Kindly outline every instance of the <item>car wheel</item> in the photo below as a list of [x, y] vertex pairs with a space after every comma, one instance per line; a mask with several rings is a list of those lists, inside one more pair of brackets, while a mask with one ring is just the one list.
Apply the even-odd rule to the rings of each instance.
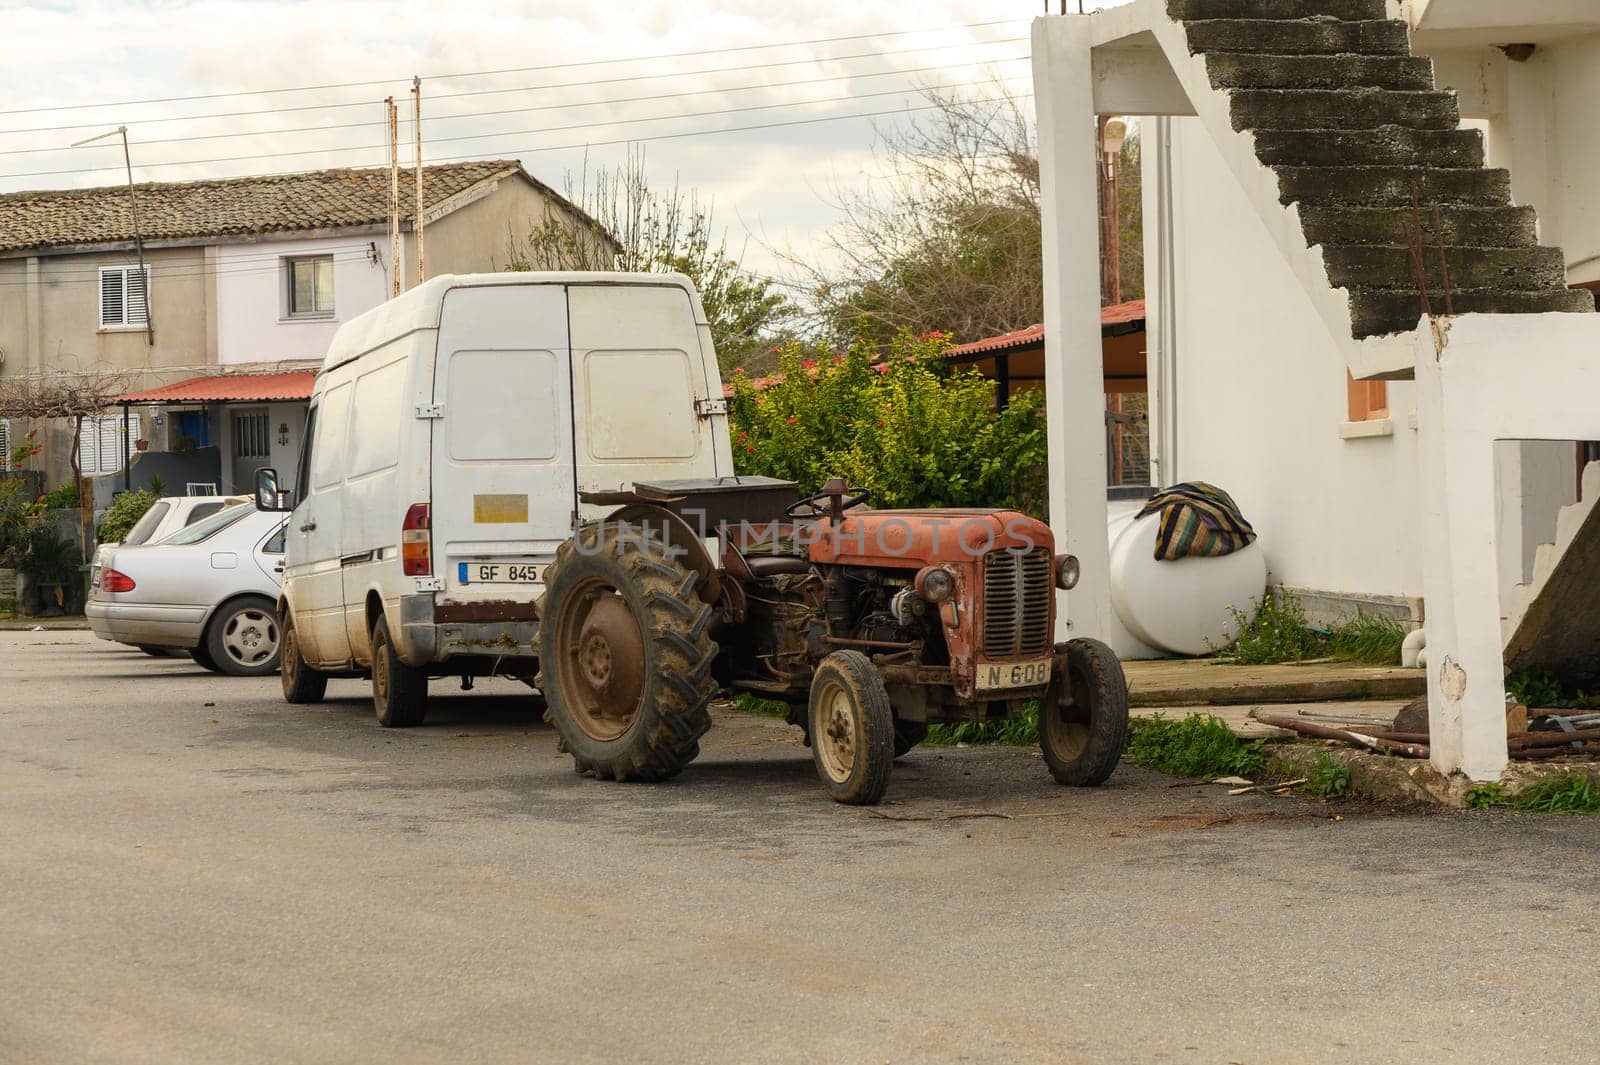
[[259, 676], [269, 674], [278, 668], [280, 649], [280, 633], [273, 602], [261, 596], [246, 596], [227, 602], [217, 610], [207, 630], [205, 644], [207, 652], [219, 671], [236, 676]]
[[385, 619], [380, 618], [374, 629], [372, 639], [372, 681], [375, 712], [380, 725], [387, 728], [419, 726], [424, 720], [427, 700], [428, 678], [424, 671], [408, 666], [399, 660]]

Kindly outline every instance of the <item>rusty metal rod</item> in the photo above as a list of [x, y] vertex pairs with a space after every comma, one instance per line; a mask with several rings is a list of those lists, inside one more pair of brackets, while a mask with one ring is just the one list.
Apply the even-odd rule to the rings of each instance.
[[1391, 753], [1416, 758], [1429, 758], [1429, 749], [1426, 745], [1407, 743], [1387, 743], [1361, 733], [1319, 725], [1297, 718], [1278, 715], [1263, 714], [1253, 709], [1247, 716], [1262, 723], [1317, 738], [1332, 739], [1356, 744], [1381, 753]]

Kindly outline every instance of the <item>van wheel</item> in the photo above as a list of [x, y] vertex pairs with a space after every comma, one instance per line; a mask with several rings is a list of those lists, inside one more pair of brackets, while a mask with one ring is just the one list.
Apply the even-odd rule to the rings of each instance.
[[244, 596], [226, 603], [218, 609], [207, 628], [204, 644], [209, 658], [219, 672], [237, 676], [262, 676], [277, 670], [279, 658], [279, 628], [273, 603], [261, 596]]
[[712, 609], [694, 594], [701, 576], [672, 555], [664, 544], [626, 523], [602, 523], [581, 528], [576, 539], [563, 544], [546, 574], [546, 592], [541, 602], [541, 686], [548, 703], [549, 715], [579, 773], [590, 772], [601, 779], [659, 781], [676, 775], [699, 754], [698, 740], [710, 727], [709, 704], [717, 688], [710, 669], [718, 649], [708, 634]]
[[299, 650], [297, 634], [291, 617], [286, 616], [282, 626], [282, 645], [280, 667], [280, 678], [285, 701], [292, 704], [312, 704], [320, 702], [324, 698], [328, 681], [328, 676], [306, 664]]
[[372, 683], [375, 712], [380, 725], [387, 728], [416, 726], [423, 722], [426, 710], [428, 678], [425, 672], [406, 665], [398, 659], [385, 617], [380, 618], [374, 628], [372, 640]]

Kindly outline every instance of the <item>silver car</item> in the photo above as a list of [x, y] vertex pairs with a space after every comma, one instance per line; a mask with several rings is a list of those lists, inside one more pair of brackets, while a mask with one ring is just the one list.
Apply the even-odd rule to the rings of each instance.
[[283, 566], [285, 515], [260, 511], [249, 503], [228, 507], [153, 544], [112, 548], [92, 578], [92, 593], [86, 611], [91, 629], [101, 638], [142, 648], [184, 649], [204, 668], [236, 675], [263, 675], [278, 669], [279, 633], [275, 610]]

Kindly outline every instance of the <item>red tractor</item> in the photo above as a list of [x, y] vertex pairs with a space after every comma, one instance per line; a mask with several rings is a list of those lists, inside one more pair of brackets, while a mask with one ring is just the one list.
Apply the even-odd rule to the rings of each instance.
[[1101, 784], [1119, 762], [1127, 732], [1127, 694], [1120, 662], [1105, 644], [1085, 638], [1053, 643], [1057, 594], [1077, 581], [1077, 560], [1055, 552], [1049, 527], [1016, 511], [979, 509], [877, 510], [864, 506], [869, 494], [832, 480], [822, 492], [793, 502], [793, 483], [749, 477], [641, 485], [589, 501], [627, 504], [566, 541], [547, 571], [540, 611], [541, 680], [552, 719], [578, 771], [616, 780], [661, 780], [675, 775], [698, 754], [698, 739], [710, 728], [709, 704], [720, 691], [747, 692], [790, 705], [789, 721], [803, 729], [824, 787], [837, 802], [872, 805], [885, 793], [893, 761], [920, 742], [933, 722], [1012, 720], [1036, 699], [1043, 757], [1056, 782], [1082, 786]]

